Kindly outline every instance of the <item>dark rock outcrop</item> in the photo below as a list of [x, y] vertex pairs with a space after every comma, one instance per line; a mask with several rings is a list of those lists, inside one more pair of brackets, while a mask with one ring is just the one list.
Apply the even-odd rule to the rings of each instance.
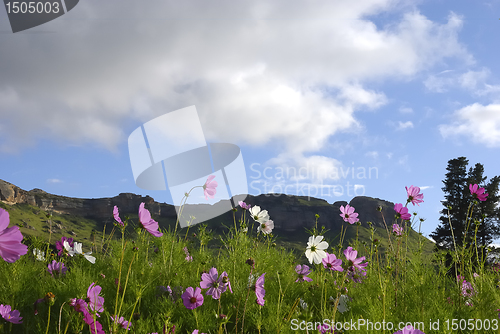
[[[296, 196], [268, 194], [269, 195], [248, 196], [245, 202], [253, 206], [258, 204], [264, 210], [268, 211], [276, 229], [292, 232], [305, 230], [303, 228], [313, 228], [315, 221], [315, 215], [319, 214], [318, 226], [324, 225], [327, 229], [338, 230], [343, 223], [340, 213], [340, 206], [348, 204], [354, 207], [363, 226], [367, 226], [366, 222], [371, 221], [374, 226], [385, 228], [382, 219], [381, 213], [377, 211], [377, 206], [382, 206], [384, 217], [389, 228], [394, 218], [393, 203], [379, 199], [361, 196], [353, 198], [350, 202], [340, 201], [330, 204], [325, 200], [301, 196]], [[119, 207], [121, 215], [128, 214], [137, 214], [140, 203], [145, 202], [152, 215], [175, 221], [176, 217], [176, 212], [173, 205], [155, 202], [151, 196], [142, 196], [130, 193], [123, 193], [111, 198], [87, 199], [73, 198], [49, 194], [42, 190], [38, 189], [27, 191], [0, 179], [0, 200], [8, 204], [24, 203], [61, 214], [67, 214], [89, 218], [104, 222], [109, 222], [113, 220], [112, 212], [115, 205]], [[233, 221], [232, 211], [217, 218], [223, 221]], [[199, 204], [196, 209], [202, 210], [208, 204]], [[53, 228], [66, 228], [56, 223]]]

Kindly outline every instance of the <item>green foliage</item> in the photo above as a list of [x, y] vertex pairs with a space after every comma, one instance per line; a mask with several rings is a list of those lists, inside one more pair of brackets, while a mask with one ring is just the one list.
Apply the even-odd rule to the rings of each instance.
[[[75, 257], [48, 255], [45, 261], [37, 261], [31, 252], [33, 247], [44, 248], [48, 243], [34, 238], [28, 254], [12, 264], [0, 260], [0, 304], [10, 305], [21, 313], [24, 322], [18, 325], [7, 323], [3, 324], [3, 333], [44, 333], [48, 325], [49, 333], [90, 333], [88, 326], [84, 324], [81, 313], [77, 313], [68, 305], [71, 298], [86, 298], [88, 288], [93, 282], [102, 287], [101, 296], [105, 298], [104, 311], [98, 319], [107, 334], [114, 326], [109, 316], [117, 314], [132, 322], [131, 333], [161, 333], [164, 327], [170, 329], [175, 325], [175, 333], [192, 333], [195, 328], [205, 333], [304, 333], [295, 326], [327, 322], [357, 323], [359, 333], [394, 333], [399, 323], [423, 323], [425, 333], [493, 333], [497, 331], [452, 330], [444, 323], [453, 319], [476, 319], [498, 321], [497, 309], [500, 305], [500, 294], [497, 286], [500, 276], [493, 268], [486, 266], [472, 267], [469, 262], [475, 253], [462, 253], [465, 264], [459, 274], [473, 285], [475, 293], [469, 297], [464, 296], [461, 290], [463, 282], [449, 276], [444, 254], [436, 251], [430, 260], [423, 238], [404, 223], [404, 235], [382, 239], [386, 230], [368, 229], [369, 235], [360, 235], [358, 226], [345, 224], [345, 238], [343, 243], [333, 234], [325, 233], [329, 253], [333, 253], [346, 264], [344, 250], [349, 245], [358, 251], [357, 257], [365, 256], [368, 263], [365, 276], [361, 275], [355, 280], [346, 276], [347, 271], [329, 271], [320, 264], [310, 265], [304, 255], [308, 236], [304, 234], [297, 238], [295, 252], [275, 244], [275, 236], [256, 234], [255, 230], [243, 231], [240, 223], [222, 235], [213, 234], [208, 226], [196, 225], [187, 234], [182, 230], [176, 234], [166, 231], [162, 237], [156, 238], [141, 230], [137, 233], [125, 233], [125, 239], [111, 239], [107, 245], [95, 249], [96, 264], [92, 264], [81, 256]], [[217, 301], [203, 291], [204, 304], [194, 310], [186, 309], [179, 294], [172, 296], [160, 287], [176, 288], [199, 287], [202, 273], [207, 272], [214, 266], [220, 273], [227, 272], [233, 293], [226, 291]], [[256, 295], [252, 289], [255, 279], [265, 273], [265, 303], [262, 307], [256, 303]], [[47, 271], [47, 264], [54, 259], [63, 261], [69, 269], [65, 276], [53, 278]], [[305, 263], [313, 269], [309, 276], [313, 282], [296, 282], [298, 276], [294, 267]], [[48, 323], [49, 306], [46, 301], [37, 305], [38, 315], [34, 316], [33, 307], [36, 300], [44, 297], [49, 291], [56, 295]], [[395, 326], [393, 330], [372, 330], [359, 326], [364, 321], [374, 324], [391, 322]], [[429, 329], [430, 320], [441, 322], [438, 330]], [[126, 333], [124, 329], [115, 329], [113, 333]], [[343, 303], [344, 298], [348, 301], [345, 310]], [[308, 333], [319, 333], [314, 328]], [[193, 258], [188, 262], [188, 254]]]

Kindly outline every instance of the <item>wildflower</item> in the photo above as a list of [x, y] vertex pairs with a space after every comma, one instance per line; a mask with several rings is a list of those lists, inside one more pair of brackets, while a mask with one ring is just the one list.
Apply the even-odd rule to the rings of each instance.
[[[197, 329], [193, 331], [192, 334], [199, 334], [199, 332], [199, 330]], [[201, 334], [206, 334], [204, 333], [200, 333]]]
[[84, 314], [85, 316], [88, 312], [87, 307], [87, 303], [82, 299], [73, 298], [72, 300], [71, 298], [69, 305], [73, 307], [76, 312], [80, 312]]
[[184, 305], [187, 309], [194, 309], [202, 305], [204, 299], [202, 294], [201, 293], [201, 289], [197, 286], [195, 290], [191, 287], [188, 287], [181, 297], [182, 297]]
[[241, 208], [247, 210], [249, 210], [251, 207], [251, 205], [244, 203], [246, 202], [240, 201], [238, 203]]
[[309, 275], [311, 273], [311, 269], [306, 265], [297, 265], [295, 268], [295, 270], [298, 275], [298, 277], [295, 282], [305, 282], [303, 281], [311, 282], [312, 280], [311, 278], [306, 275]]
[[326, 241], [322, 241], [324, 236], [310, 236], [307, 244], [307, 248], [305, 254], [311, 264], [315, 263], [318, 264], [322, 262], [322, 259], [326, 257], [326, 253], [324, 250], [328, 248], [328, 244]]
[[11, 306], [10, 305], [6, 305], [0, 304], [0, 314], [3, 318], [5, 321], [10, 322], [15, 324], [19, 324], [22, 323], [22, 317], [20, 317], [20, 312], [17, 310], [11, 310]]
[[326, 334], [335, 333], [334, 328], [335, 330], [335, 326], [333, 326], [333, 329], [328, 323], [324, 323], [317, 329], [319, 330], [321, 334]]
[[225, 271], [220, 275], [219, 279], [221, 279], [221, 282], [228, 288], [231, 293], [233, 293], [232, 288], [230, 282], [228, 278], [228, 275], [226, 271]]
[[70, 244], [68, 245], [72, 247], [74, 246], [73, 238], [68, 238], [63, 236], [60, 241], [57, 241], [56, 243], [56, 247], [58, 251], [59, 249], [58, 256], [62, 256], [63, 252], [65, 249], [64, 245], [64, 241], [66, 241]]
[[474, 278], [478, 278], [480, 275], [476, 273], [473, 273], [473, 276]]
[[343, 206], [340, 207], [340, 211], [342, 212], [340, 215], [343, 219], [346, 223], [347, 222], [352, 225], [358, 221], [360, 220], [356, 217], [358, 217], [358, 213], [355, 213], [355, 208], [350, 206], [347, 204], [345, 207]]
[[118, 222], [119, 225], [123, 227], [124, 227], [124, 224], [121, 219], [119, 215], [119, 211], [117, 206], [114, 206], [113, 213], [114, 218], [116, 222]]
[[45, 257], [43, 252], [39, 249], [35, 248], [33, 250], [33, 254], [39, 262], [40, 261], [45, 261]]
[[112, 317], [110, 317], [112, 321], [117, 323], [118, 325], [122, 326], [122, 328], [130, 330], [131, 323], [127, 322], [124, 317], [111, 316]]
[[[364, 270], [368, 264], [367, 262], [363, 263], [360, 263], [365, 260], [365, 257], [356, 258], [357, 254], [357, 251], [353, 249], [353, 248], [349, 246], [345, 251], [344, 249], [344, 254], [346, 258], [347, 261], [346, 266], [348, 268], [357, 268], [361, 270]], [[353, 270], [355, 269], [350, 269]]]
[[150, 211], [144, 208], [145, 204], [143, 201], [140, 205], [139, 210], [139, 219], [144, 229], [145, 229], [151, 234], [156, 237], [160, 237], [164, 234], [160, 232], [158, 230], [158, 222], [154, 221], [151, 217]]
[[467, 280], [463, 280], [462, 284], [461, 291], [462, 296], [467, 297], [471, 297], [475, 295], [475, 291], [471, 283], [466, 281]]
[[227, 285], [222, 283], [222, 275], [218, 279], [218, 273], [216, 268], [212, 267], [208, 274], [203, 272], [202, 276], [202, 280], [200, 283], [200, 287], [203, 289], [208, 289], [205, 295], [211, 295], [215, 299], [220, 299], [221, 294], [227, 290]]
[[411, 188], [405, 187], [407, 192], [408, 198], [407, 203], [410, 203], [410, 201], [413, 205], [418, 204], [424, 202], [423, 199], [423, 194], [420, 194], [420, 188], [412, 185], [412, 186], [409, 187]]
[[425, 334], [425, 333], [417, 329], [415, 329], [410, 325], [408, 325], [401, 330], [394, 333], [392, 334]]
[[272, 220], [268, 220], [267, 222], [260, 223], [260, 224], [257, 228], [257, 232], [261, 232], [264, 234], [269, 234], [271, 233], [273, 228], [274, 228], [274, 224]]
[[95, 312], [103, 312], [104, 310], [103, 306], [104, 300], [104, 298], [100, 296], [99, 295], [101, 291], [101, 287], [92, 283], [89, 287], [87, 293], [87, 297], [88, 297], [90, 301], [89, 301], [88, 305], [91, 310]]
[[95, 263], [96, 258], [89, 255], [93, 253], [92, 252], [84, 253], [82, 251], [82, 243], [75, 242], [73, 248], [69, 245], [68, 241], [64, 241], [64, 246], [70, 256], [74, 256], [75, 254], [79, 254], [84, 256], [87, 260], [93, 264]]
[[337, 259], [335, 255], [336, 254], [332, 254], [326, 253], [326, 257], [322, 259], [323, 267], [332, 271], [343, 271], [343, 268], [341, 267], [342, 261], [341, 259]]
[[252, 266], [253, 269], [255, 262], [252, 258], [250, 258], [246, 260], [245, 263], [251, 266]]
[[213, 198], [216, 193], [216, 188], [218, 185], [217, 181], [213, 181], [213, 180], [215, 177], [216, 176], [212, 175], [208, 177], [206, 182], [203, 186], [204, 194], [207, 201], [208, 199], [208, 197]]
[[261, 223], [269, 221], [270, 216], [269, 218], [268, 211], [266, 210], [261, 210], [260, 206], [255, 206], [251, 208], [250, 207], [249, 211], [254, 221]]
[[397, 213], [396, 216], [398, 219], [400, 218], [404, 220], [410, 220], [411, 218], [411, 214], [408, 213], [408, 208], [404, 207], [403, 207], [401, 203], [397, 203], [396, 205], [395, 203], [394, 209]]
[[264, 280], [265, 273], [258, 278], [257, 279], [255, 285], [255, 290], [257, 298], [257, 303], [262, 306], [263, 306], [265, 301], [264, 299], [265, 293], [264, 284], [265, 278]]
[[185, 252], [186, 256], [185, 260], [188, 262], [192, 262], [193, 260], [192, 256], [190, 255], [188, 250], [187, 247], [184, 247], [183, 250]]
[[359, 269], [355, 267], [351, 267], [347, 272], [347, 279], [349, 279], [356, 283], [362, 283], [362, 280], [366, 278], [366, 271]]
[[9, 214], [6, 210], [0, 208], [0, 255], [6, 262], [11, 263], [15, 262], [19, 259], [21, 255], [27, 254], [28, 248], [27, 246], [21, 243], [23, 236], [20, 231], [18, 226], [13, 226], [9, 228], [8, 227], [10, 221]]
[[487, 198], [488, 194], [484, 193], [485, 189], [481, 187], [481, 188], [476, 184], [472, 185], [471, 183], [469, 186], [469, 187], [471, 194], [474, 198], [476, 198], [480, 201], [486, 201], [486, 196]]
[[393, 233], [395, 233], [395, 235], [400, 236], [401, 236], [403, 232], [403, 228], [397, 224], [393, 224], [392, 229], [393, 227]]
[[105, 333], [102, 328], [102, 326], [98, 321], [94, 319], [93, 315], [89, 313], [85, 313], [87, 314], [84, 314], [84, 322], [88, 325], [90, 329], [92, 334], [105, 334]]
[[55, 260], [53, 260], [52, 263], [50, 263], [49, 262], [47, 271], [51, 274], [52, 277], [54, 277], [54, 274], [61, 276], [65, 274], [67, 270], [63, 262], [58, 262]]

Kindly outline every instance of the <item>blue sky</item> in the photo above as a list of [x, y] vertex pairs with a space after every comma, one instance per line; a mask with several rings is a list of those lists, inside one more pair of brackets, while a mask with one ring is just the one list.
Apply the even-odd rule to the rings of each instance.
[[[448, 160], [462, 156], [468, 157], [470, 167], [479, 162], [484, 164], [486, 176], [500, 175], [498, 152], [500, 145], [500, 73], [498, 33], [500, 29], [500, 1], [418, 1], [372, 0], [302, 3], [256, 1], [242, 4], [225, 1], [151, 2], [146, 6], [135, 1], [108, 1], [86, 0], [60, 18], [38, 27], [12, 35], [5, 11], [0, 10], [0, 178], [27, 190], [38, 188], [59, 195], [86, 198], [112, 197], [122, 192], [150, 195], [158, 201], [172, 203], [169, 192], [142, 190], [135, 183], [130, 164], [127, 139], [134, 129], [163, 114], [192, 105], [196, 106], [207, 142], [231, 142], [241, 147], [250, 194], [257, 195], [268, 189], [297, 195], [296, 185], [327, 201], [349, 200], [357, 194], [405, 203], [405, 186], [415, 185], [423, 188], [424, 202], [417, 209], [420, 216], [427, 219], [421, 228], [426, 236], [436, 228], [443, 195], [441, 188]], [[323, 177], [311, 176], [313, 171], [323, 171]], [[302, 168], [303, 175], [292, 174]]]

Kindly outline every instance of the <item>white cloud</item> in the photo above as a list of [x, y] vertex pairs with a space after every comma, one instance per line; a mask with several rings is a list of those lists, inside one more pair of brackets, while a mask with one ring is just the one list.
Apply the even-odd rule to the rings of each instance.
[[400, 113], [407, 114], [413, 113], [413, 109], [409, 107], [400, 107], [399, 110]]
[[[42, 27], [57, 32], [40, 38], [40, 34], [19, 34], [3, 40], [0, 67], [0, 117], [3, 127], [0, 150], [24, 147], [44, 138], [82, 145], [96, 144], [112, 150], [124, 141], [132, 129], [146, 121], [170, 111], [196, 104], [208, 140], [263, 146], [274, 142], [297, 165], [312, 163], [333, 168], [339, 161], [319, 156], [303, 156], [321, 150], [336, 133], [359, 129], [356, 113], [359, 109], [378, 108], [387, 102], [386, 94], [370, 86], [373, 82], [390, 79], [405, 80], [451, 56], [468, 63], [471, 58], [457, 39], [463, 20], [453, 12], [443, 24], [431, 21], [413, 8], [401, 6], [402, 0], [362, 0], [354, 2], [325, 2], [320, 5], [284, 1], [220, 2], [159, 2], [147, 7], [133, 0], [112, 0], [104, 2], [83, 1], [69, 14], [67, 20], [54, 20]], [[395, 13], [397, 18], [380, 27], [370, 20], [381, 13]], [[6, 14], [0, 10], [1, 23], [6, 21]]]
[[46, 182], [49, 183], [62, 183], [63, 181], [59, 179], [53, 178], [51, 179], [47, 179]]
[[445, 138], [460, 136], [464, 136], [469, 138], [476, 143], [485, 145], [488, 147], [500, 147], [500, 104], [494, 104], [484, 105], [477, 103], [472, 104], [456, 111], [455, 112], [452, 118], [457, 120], [449, 124], [440, 125], [439, 128], [441, 135]]
[[404, 122], [404, 123], [400, 121], [398, 121], [397, 131], [398, 130], [402, 130], [410, 128], [412, 128], [414, 127], [412, 122], [410, 121]]
[[421, 191], [428, 189], [433, 188], [433, 186], [421, 186], [423, 187], [419, 187]]
[[424, 82], [425, 87], [430, 91], [438, 93], [444, 93], [451, 89], [461, 88], [466, 90], [471, 94], [477, 96], [491, 95], [494, 99], [500, 92], [500, 85], [494, 85], [486, 83], [486, 81], [490, 76], [490, 70], [486, 68], [483, 68], [477, 71], [471, 70], [461, 73], [454, 71], [445, 71], [441, 72], [437, 75], [430, 75]]

